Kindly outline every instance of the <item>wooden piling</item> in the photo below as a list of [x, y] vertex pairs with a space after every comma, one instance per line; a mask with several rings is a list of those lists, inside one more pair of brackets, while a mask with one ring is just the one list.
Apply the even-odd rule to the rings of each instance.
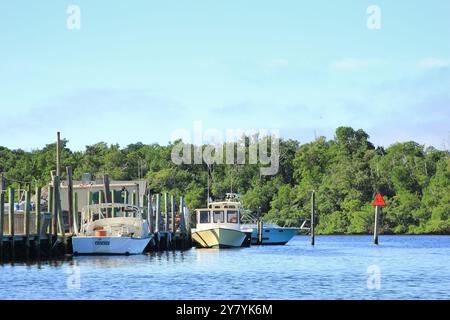
[[54, 242], [58, 241], [58, 228], [61, 233], [61, 235], [65, 243], [65, 233], [62, 216], [59, 187], [60, 185], [60, 180], [59, 176], [57, 176], [55, 171], [50, 172], [52, 176], [53, 196], [53, 228], [52, 226], [53, 232]]
[[4, 194], [4, 189], [1, 185], [3, 182], [3, 180], [1, 180], [0, 183], [0, 260], [2, 259], [3, 255], [3, 246], [4, 226], [4, 203], [5, 199]]
[[164, 206], [165, 210], [164, 219], [165, 217], [164, 231], [169, 232], [169, 207], [168, 198], [169, 200], [168, 194], [166, 191], [164, 194]]
[[15, 216], [14, 210], [15, 212], [14, 203], [14, 197], [15, 193], [13, 188], [9, 188], [9, 233], [11, 237], [11, 250], [14, 256], [15, 242], [15, 238], [14, 240], [15, 232], [15, 228], [14, 224]]
[[258, 245], [262, 245], [263, 243], [263, 223], [261, 219], [259, 217], [257, 224], [257, 232], [258, 236], [257, 239], [257, 243]]
[[379, 244], [379, 217], [381, 214], [381, 206], [376, 206], [375, 209], [375, 215], [374, 232], [374, 244], [377, 245]]
[[[110, 188], [110, 183], [109, 176], [108, 174], [104, 174], [103, 178], [104, 194], [104, 203], [110, 203], [112, 202], [112, 198], [114, 198], [114, 191], [111, 191]], [[106, 212], [106, 216], [109, 217], [110, 215], [115, 216], [115, 212], [110, 212], [112, 211], [107, 209]]]
[[29, 250], [30, 246], [30, 215], [31, 207], [30, 209], [31, 202], [30, 204], [31, 199], [30, 196], [31, 192], [27, 189], [25, 192], [25, 198], [24, 217], [24, 226], [25, 240], [25, 244], [27, 251]]
[[41, 189], [40, 187], [36, 187], [36, 192], [35, 196], [36, 200], [35, 206], [36, 222], [36, 239], [35, 244], [38, 248], [38, 250], [40, 250], [41, 240], [41, 207], [40, 203], [41, 195]]
[[[48, 187], [47, 202], [48, 212], [54, 213], [53, 212], [53, 184], [49, 186]], [[53, 234], [53, 226], [54, 222], [53, 221], [54, 217], [52, 214], [52, 221], [49, 225], [48, 229], [48, 233], [49, 235]]]
[[176, 209], [175, 199], [174, 195], [171, 195], [171, 230], [174, 235], [175, 235], [176, 231]]
[[160, 231], [161, 213], [161, 195], [158, 193], [156, 197], [156, 214], [155, 221], [155, 233], [157, 233]]
[[74, 230], [74, 234], [78, 234], [79, 230], [78, 215], [78, 194], [76, 191], [74, 194], [74, 199], [73, 203], [74, 207], [73, 208], [74, 212], [73, 223]]
[[186, 232], [185, 219], [185, 211], [184, 196], [181, 196], [180, 199], [180, 221], [179, 228], [181, 233], [185, 233]]
[[310, 237], [311, 245], [314, 246], [315, 244], [315, 193], [316, 192], [312, 191], [311, 198], [311, 218], [310, 233]]
[[69, 233], [73, 233], [74, 210], [73, 205], [73, 179], [72, 177], [73, 175], [71, 166], [67, 166], [66, 169], [67, 176], [68, 182], [68, 215], [69, 229]]
[[149, 190], [148, 194], [147, 209], [147, 219], [149, 227], [149, 232], [152, 233], [154, 232], [154, 222], [153, 211], [153, 207], [152, 198], [153, 196]]
[[56, 176], [61, 177], [60, 166], [61, 154], [60, 156], [61, 148], [60, 133], [58, 130], [57, 134], [56, 149]]

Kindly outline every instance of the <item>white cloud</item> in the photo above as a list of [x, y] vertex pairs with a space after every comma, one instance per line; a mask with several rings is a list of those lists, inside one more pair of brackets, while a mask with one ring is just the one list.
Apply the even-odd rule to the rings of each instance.
[[419, 66], [421, 67], [428, 68], [441, 68], [450, 67], [450, 60], [441, 59], [437, 58], [425, 58], [419, 62]]
[[331, 63], [331, 69], [345, 70], [358, 69], [371, 67], [376, 66], [383, 64], [383, 61], [379, 59], [356, 59], [348, 58], [346, 59], [338, 60]]

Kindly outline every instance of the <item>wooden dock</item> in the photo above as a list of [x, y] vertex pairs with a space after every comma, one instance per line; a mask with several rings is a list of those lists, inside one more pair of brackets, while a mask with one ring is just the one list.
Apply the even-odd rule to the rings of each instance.
[[[127, 189], [132, 183], [111, 184], [108, 174], [103, 175], [103, 182], [97, 192], [91, 192], [93, 185], [89, 184], [87, 193], [85, 185], [75, 188], [72, 175], [72, 167], [66, 167], [67, 181], [61, 181], [60, 153], [61, 149], [60, 133], [58, 131], [56, 145], [56, 169], [50, 172], [51, 181], [46, 187], [46, 204], [42, 205], [42, 186], [36, 186], [32, 193], [31, 183], [27, 183], [22, 191], [19, 185], [17, 192], [13, 187], [6, 188], [6, 179], [0, 171], [0, 262], [5, 260], [50, 258], [61, 257], [68, 254], [72, 254], [71, 240], [73, 235], [78, 233], [81, 227], [81, 215], [79, 203], [90, 205], [103, 203], [108, 204], [130, 204], [140, 209], [149, 226], [149, 233], [154, 235], [154, 239], [145, 251], [172, 250], [184, 250], [192, 248], [192, 240], [184, 202], [185, 197], [181, 196], [177, 207], [174, 195], [170, 195], [170, 203], [168, 193], [164, 193], [164, 212], [161, 206], [162, 194], [152, 194], [149, 189], [144, 195], [139, 195], [139, 187], [130, 194]], [[25, 199], [23, 208], [16, 208], [16, 198], [20, 206], [23, 195]], [[81, 199], [76, 191], [83, 192], [85, 198]], [[114, 217], [114, 207], [110, 213]], [[63, 208], [62, 203], [67, 204]]]
[[[6, 191], [2, 189], [0, 199], [0, 261], [46, 259], [59, 258], [72, 253], [71, 237], [79, 231], [81, 212], [78, 213], [77, 194], [73, 194], [73, 204], [74, 212], [71, 218], [69, 212], [55, 209], [58, 205], [54, 200], [58, 198], [58, 189], [52, 186], [48, 188], [54, 195], [50, 197], [53, 201], [51, 205], [42, 212], [39, 206], [31, 208], [31, 191], [26, 191], [26, 202], [24, 210], [16, 210], [14, 200], [15, 189], [11, 188]], [[155, 206], [152, 204], [162, 198], [160, 194], [154, 195], [149, 194], [144, 197], [146, 207], [142, 208], [143, 218], [147, 219], [150, 231], [153, 235], [153, 240], [146, 249], [144, 253], [153, 251], [176, 250], [186, 250], [192, 248], [192, 240], [189, 230], [186, 226], [183, 197], [180, 198], [179, 212], [176, 212], [174, 197], [170, 197], [171, 203], [163, 204], [166, 210], [162, 213], [160, 204]], [[41, 189], [36, 187], [35, 199], [39, 199]], [[89, 194], [89, 199], [93, 200], [93, 195]], [[8, 196], [7, 201], [5, 196], [6, 192]], [[165, 195], [165, 199], [170, 198]]]

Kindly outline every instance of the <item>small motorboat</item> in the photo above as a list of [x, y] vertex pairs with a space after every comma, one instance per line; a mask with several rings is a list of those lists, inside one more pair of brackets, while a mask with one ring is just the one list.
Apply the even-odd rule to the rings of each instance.
[[[300, 228], [294, 227], [282, 227], [276, 224], [272, 223], [265, 223], [261, 222], [257, 215], [248, 210], [243, 209], [241, 219], [241, 228], [244, 230], [252, 230], [251, 241], [252, 246], [256, 244], [263, 245], [284, 245], [288, 243], [292, 238], [300, 232], [309, 231], [309, 228], [305, 227], [306, 223], [306, 220], [304, 221]], [[258, 226], [262, 227], [262, 231], [260, 234]]]
[[262, 224], [262, 235], [261, 240], [259, 237], [257, 224], [242, 224], [241, 227], [247, 229], [245, 230], [252, 229], [251, 244], [270, 245], [284, 245], [290, 241], [298, 232], [301, 228], [289, 227], [281, 227], [275, 224]]
[[72, 238], [73, 254], [78, 255], [115, 255], [142, 254], [153, 237], [148, 231], [148, 222], [142, 218], [142, 214], [137, 206], [125, 204], [107, 203], [106, 204], [90, 205], [83, 208], [81, 218], [81, 226], [80, 231]]
[[209, 203], [207, 208], [201, 209], [195, 209], [197, 221], [196, 228], [192, 230], [192, 238], [198, 248], [235, 248], [250, 245], [251, 230], [242, 229], [240, 223], [240, 203], [232, 199], [230, 195], [227, 195], [227, 200], [220, 202], [213, 202]]

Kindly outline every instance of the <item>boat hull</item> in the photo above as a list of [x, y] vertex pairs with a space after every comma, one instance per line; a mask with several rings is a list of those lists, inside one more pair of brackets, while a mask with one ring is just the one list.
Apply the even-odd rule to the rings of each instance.
[[[263, 227], [262, 245], [284, 245], [288, 243], [297, 233], [299, 229], [293, 228], [269, 228]], [[258, 244], [258, 233], [256, 228], [254, 228], [252, 233], [252, 237], [251, 244]]]
[[197, 247], [204, 248], [234, 248], [242, 246], [246, 238], [246, 233], [239, 230], [223, 228], [218, 227], [204, 230], [197, 230], [192, 233], [192, 237]]
[[77, 255], [117, 255], [138, 254], [142, 254], [144, 250], [151, 240], [151, 237], [145, 238], [117, 237], [98, 237], [83, 236], [79, 237], [73, 237], [72, 240], [73, 253]]

